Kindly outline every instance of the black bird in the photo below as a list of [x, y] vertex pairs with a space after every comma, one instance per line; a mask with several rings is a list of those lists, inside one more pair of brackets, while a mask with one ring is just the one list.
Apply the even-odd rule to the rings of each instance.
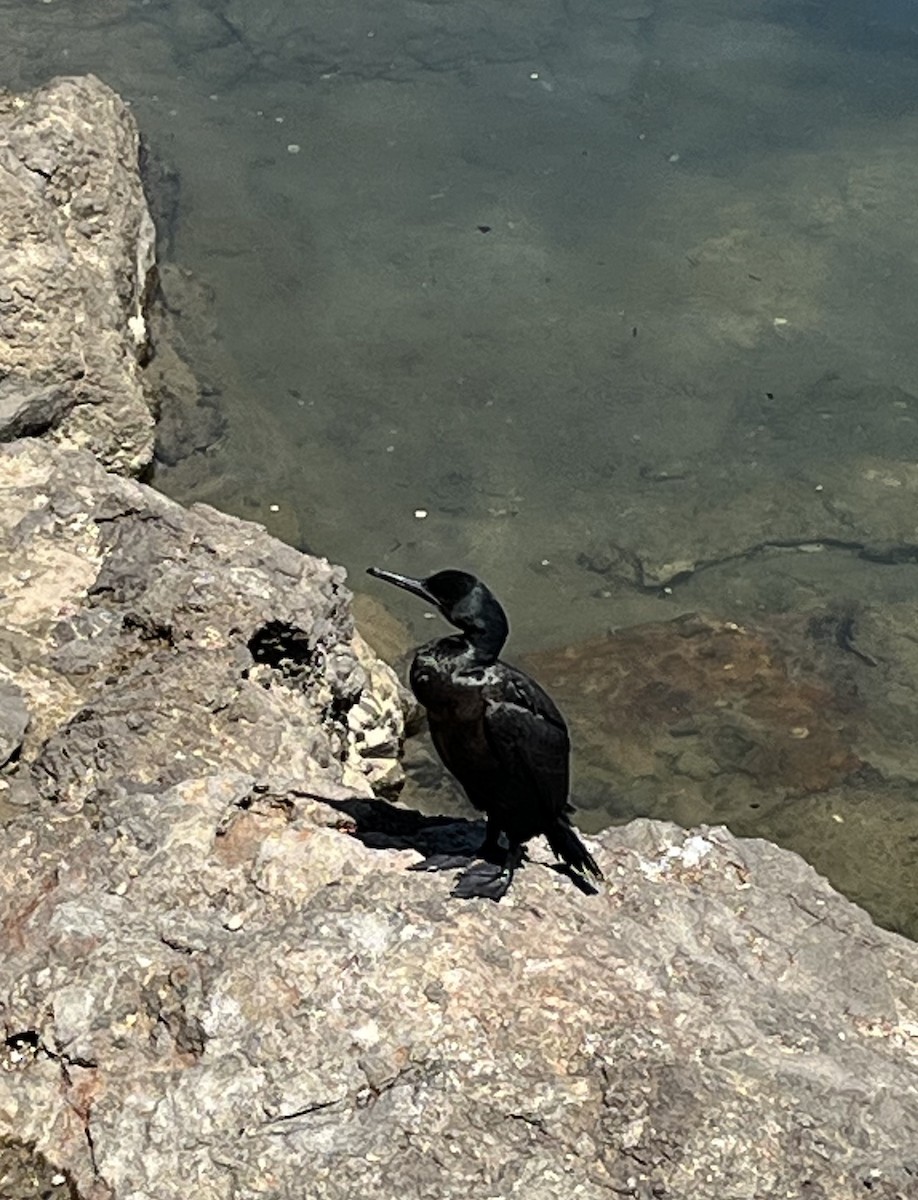
[[[463, 897], [482, 896], [498, 901], [508, 889], [514, 872], [522, 861], [524, 843], [542, 833], [555, 853], [573, 869], [603, 878], [599, 868], [573, 829], [568, 814], [574, 810], [568, 801], [570, 740], [565, 722], [551, 698], [532, 678], [498, 658], [510, 630], [505, 612], [491, 591], [474, 576], [458, 570], [443, 570], [422, 580], [371, 567], [368, 573], [410, 591], [434, 606], [460, 633], [433, 640], [417, 649], [409, 672], [412, 693], [426, 709], [433, 743], [445, 766], [461, 784], [473, 806], [487, 814], [486, 838], [476, 857], [484, 860], [469, 867], [460, 877], [452, 894]], [[440, 854], [424, 860], [416, 869], [439, 870], [468, 864], [470, 859]], [[507, 837], [508, 849], [500, 847], [501, 832]]]

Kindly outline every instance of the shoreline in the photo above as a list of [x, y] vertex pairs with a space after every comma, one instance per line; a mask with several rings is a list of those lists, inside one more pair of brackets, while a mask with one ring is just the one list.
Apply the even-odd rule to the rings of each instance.
[[310, 1195], [325, 1198], [534, 1194], [541, 1198], [799, 1196], [811, 1183], [835, 1198], [906, 1195], [918, 1150], [918, 946], [879, 928], [792, 852], [719, 829], [636, 820], [590, 840], [610, 884], [596, 897], [583, 897], [548, 866], [540, 845], [501, 905], [450, 901], [445, 879], [405, 873], [416, 854], [473, 834], [464, 821], [419, 817], [375, 798], [398, 790], [405, 707], [402, 686], [355, 631], [343, 569], [292, 549], [257, 526], [197, 504], [187, 510], [131, 477], [151, 456], [155, 401], [144, 395], [145, 313], [152, 256], [133, 117], [107, 87], [90, 78], [58, 81], [0, 106], [11, 151], [0, 170], [21, 222], [5, 244], [11, 297], [3, 300], [6, 433], [29, 434], [1, 446], [0, 780], [15, 811], [0, 845], [1, 1012], [6, 1038], [0, 1073], [0, 1176], [15, 1155], [61, 1174], [78, 1200], [233, 1200]]

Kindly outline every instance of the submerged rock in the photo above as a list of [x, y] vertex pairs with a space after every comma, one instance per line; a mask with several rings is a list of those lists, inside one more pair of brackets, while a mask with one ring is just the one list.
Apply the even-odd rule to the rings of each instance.
[[570, 723], [574, 747], [574, 797], [585, 827], [595, 829], [639, 815], [679, 821], [683, 826], [723, 822], [738, 836], [765, 837], [797, 852], [885, 926], [918, 938], [918, 904], [914, 884], [914, 846], [918, 837], [918, 812], [913, 789], [918, 778], [916, 670], [914, 603], [910, 602], [855, 612], [844, 605], [805, 613], [765, 616], [741, 624], [696, 614], [622, 629], [601, 638], [526, 656], [525, 664], [556, 698]]
[[[219, 362], [225, 368], [226, 359], [212, 316], [214, 297], [211, 289], [187, 271], [165, 263], [160, 271], [157, 301], [150, 313], [156, 353], [146, 370], [146, 384], [156, 403], [156, 432], [155, 461], [158, 466], [173, 466], [185, 459], [205, 451], [218, 442], [226, 427], [226, 419], [220, 407], [221, 387], [219, 382], [204, 382], [197, 374], [206, 371], [200, 357], [205, 342], [209, 348], [214, 381], [220, 378]], [[194, 327], [197, 337], [198, 358], [192, 371], [193, 357], [183, 333], [189, 324]]]
[[673, 621], [640, 625], [564, 649], [529, 655], [527, 660], [577, 726], [579, 748], [589, 761], [607, 764], [617, 792], [639, 779], [655, 778], [660, 785], [674, 777], [707, 783], [719, 777], [742, 775], [764, 791], [781, 788], [783, 795], [823, 790], [851, 776], [862, 764], [852, 747], [862, 707], [849, 681], [827, 669], [815, 644], [806, 645], [802, 636], [692, 614]]

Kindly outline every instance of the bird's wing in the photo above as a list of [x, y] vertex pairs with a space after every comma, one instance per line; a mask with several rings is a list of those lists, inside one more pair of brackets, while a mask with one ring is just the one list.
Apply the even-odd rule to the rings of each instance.
[[555, 704], [543, 689], [526, 675], [512, 671], [502, 679], [499, 694], [486, 693], [484, 719], [485, 735], [493, 755], [512, 776], [524, 782], [529, 792], [533, 816], [538, 816], [538, 824], [549, 823], [566, 808], [569, 786], [569, 736], [565, 722]]

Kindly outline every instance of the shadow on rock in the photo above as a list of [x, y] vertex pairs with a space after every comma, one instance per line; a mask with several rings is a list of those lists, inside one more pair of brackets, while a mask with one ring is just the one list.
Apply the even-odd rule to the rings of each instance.
[[[331, 800], [326, 798], [323, 802], [350, 819], [343, 829], [371, 849], [415, 850], [425, 858], [437, 855], [473, 856], [481, 846], [485, 832], [485, 821], [461, 818], [428, 816], [416, 811], [397, 808], [383, 801], [358, 799]], [[585, 895], [595, 895], [598, 891], [590, 882], [562, 863], [544, 864], [567, 878]], [[521, 866], [531, 861], [527, 853]]]
[[428, 816], [416, 811], [397, 808], [383, 801], [352, 798], [341, 800], [323, 800], [326, 804], [347, 816], [351, 823], [345, 830], [371, 849], [414, 850], [426, 857], [436, 854], [474, 854], [483, 841], [485, 826], [483, 821], [475, 821], [462, 818]]

